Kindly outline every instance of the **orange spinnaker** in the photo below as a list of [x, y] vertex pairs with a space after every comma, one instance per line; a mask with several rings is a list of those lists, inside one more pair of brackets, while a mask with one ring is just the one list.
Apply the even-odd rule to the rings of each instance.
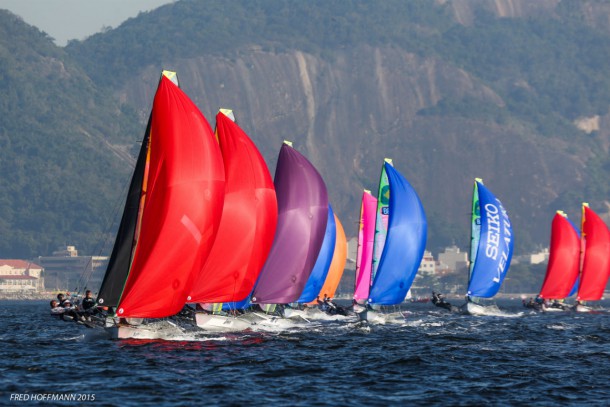
[[[341, 223], [335, 213], [336, 231], [336, 241], [333, 256], [327, 277], [320, 291], [320, 298], [325, 294], [330, 298], [334, 298], [337, 289], [345, 268], [347, 253], [347, 243], [345, 233]], [[306, 305], [316, 305], [317, 301], [312, 301]]]

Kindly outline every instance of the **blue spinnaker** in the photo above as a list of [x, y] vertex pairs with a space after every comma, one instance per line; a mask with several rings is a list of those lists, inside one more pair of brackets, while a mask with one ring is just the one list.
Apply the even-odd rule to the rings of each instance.
[[300, 296], [296, 303], [307, 303], [312, 301], [318, 296], [323, 297], [326, 293], [319, 293], [326, 279], [330, 266], [334, 252], [336, 240], [336, 224], [332, 208], [329, 204], [328, 211], [328, 217], [326, 229], [323, 242], [314, 267]]
[[381, 305], [394, 305], [403, 302], [417, 272], [423, 256], [427, 237], [427, 222], [424, 210], [417, 193], [403, 176], [390, 164], [386, 162], [385, 167], [389, 181], [390, 194], [388, 230], [384, 248], [372, 286], [369, 298], [369, 303]]
[[498, 292], [508, 271], [513, 252], [514, 241], [511, 223], [507, 213], [501, 203], [482, 183], [477, 180], [474, 187], [478, 189], [478, 201], [480, 217], [480, 234], [478, 240], [478, 249], [471, 272], [467, 295], [473, 297], [491, 298]]
[[223, 303], [222, 305], [222, 309], [223, 311], [232, 310], [242, 310], [247, 308], [251, 306], [252, 305], [250, 301], [251, 296], [248, 296], [247, 298], [241, 301], [237, 302], [233, 302]]

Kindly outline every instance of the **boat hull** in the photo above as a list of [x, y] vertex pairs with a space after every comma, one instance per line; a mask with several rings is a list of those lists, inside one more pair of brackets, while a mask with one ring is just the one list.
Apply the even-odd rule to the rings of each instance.
[[243, 316], [246, 320], [251, 322], [253, 326], [252, 329], [258, 331], [280, 331], [295, 328], [300, 326], [304, 326], [308, 323], [302, 319], [298, 320], [273, 315], [269, 315], [261, 312], [249, 312]]
[[570, 311], [570, 308], [566, 307], [564, 308], [549, 306], [543, 305], [541, 309], [542, 309], [543, 312], [563, 312]]
[[292, 319], [298, 322], [325, 321], [335, 321], [358, 320], [358, 317], [353, 312], [351, 315], [335, 314], [330, 314], [319, 309], [314, 307], [308, 307], [303, 310], [288, 308], [284, 309], [284, 316], [287, 318]]
[[195, 316], [196, 325], [203, 330], [215, 332], [237, 332], [252, 329], [254, 323], [252, 322], [240, 317], [209, 314], [198, 312]]
[[151, 328], [140, 326], [120, 325], [116, 325], [118, 326], [106, 327], [105, 329], [113, 339], [139, 339], [148, 340], [163, 339], [163, 337], [159, 331]]
[[474, 303], [469, 301], [462, 306], [462, 312], [469, 315], [478, 316], [488, 316], [511, 317], [517, 317], [522, 315], [524, 313], [510, 314], [505, 312], [499, 309], [495, 304], [489, 305], [483, 305]]
[[123, 321], [119, 322], [114, 318], [110, 318], [106, 320], [105, 331], [114, 339], [131, 339], [154, 340], [162, 339], [163, 340], [175, 340], [182, 337], [184, 330], [174, 323], [167, 320], [161, 320], [145, 321], [142, 319], [129, 319], [132, 323]]
[[593, 311], [592, 308], [581, 304], [578, 304], [574, 306], [574, 310], [577, 312], [587, 313]]

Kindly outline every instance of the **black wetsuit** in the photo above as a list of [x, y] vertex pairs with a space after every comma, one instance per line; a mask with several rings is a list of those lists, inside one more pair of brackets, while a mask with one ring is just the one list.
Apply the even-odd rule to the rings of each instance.
[[444, 299], [441, 294], [435, 294], [433, 293], [432, 301], [435, 306], [447, 309], [447, 310], [451, 310], [452, 308], [451, 304]]
[[95, 307], [96, 304], [95, 299], [86, 297], [82, 299], [81, 305], [83, 309], [83, 310], [87, 311], [94, 307]]

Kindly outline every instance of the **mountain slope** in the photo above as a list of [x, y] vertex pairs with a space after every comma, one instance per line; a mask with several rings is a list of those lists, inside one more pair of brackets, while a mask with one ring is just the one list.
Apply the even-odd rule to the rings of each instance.
[[0, 85], [3, 96], [0, 100], [0, 174], [0, 256], [5, 258], [26, 257], [48, 254], [62, 244], [76, 242], [91, 252], [103, 239], [102, 231], [108, 228], [108, 206], [112, 207], [120, 196], [120, 187], [129, 173], [130, 155], [128, 151], [136, 140], [131, 134], [128, 138], [123, 132], [131, 132], [136, 121], [134, 110], [120, 110], [108, 93], [101, 92], [61, 49], [56, 47], [46, 35], [27, 25], [18, 17], [0, 9]]
[[111, 233], [107, 226], [131, 173], [129, 152], [141, 136], [161, 69], [178, 70], [182, 87], [210, 119], [221, 106], [235, 109], [239, 123], [260, 147], [273, 172], [281, 141], [288, 139], [317, 166], [327, 183], [333, 205], [349, 236], [355, 235], [361, 188], [375, 189], [383, 157], [389, 156], [421, 195], [430, 222], [428, 249], [435, 251], [447, 244], [468, 245], [470, 198], [473, 179], [480, 176], [506, 206], [515, 225], [517, 251], [522, 252], [547, 243], [554, 210], [562, 209], [578, 222], [580, 201], [587, 200], [599, 213], [608, 213], [610, 162], [607, 155], [610, 144], [610, 34], [600, 15], [610, 15], [603, 2], [501, 0], [401, 1], [370, 2], [362, 0], [321, 1], [214, 0], [205, 2], [180, 1], [143, 14], [114, 29], [61, 49], [53, 46], [49, 39], [8, 13], [0, 13], [0, 72], [5, 98], [0, 103], [3, 120], [0, 135], [2, 179], [0, 183], [0, 256], [19, 257], [47, 254], [60, 244], [73, 243], [90, 253]]
[[[184, 88], [210, 118], [218, 107], [234, 107], [242, 125], [259, 145], [272, 169], [281, 140], [289, 139], [316, 164], [327, 181], [338, 214], [347, 221], [346, 233], [354, 236], [361, 188], [375, 189], [382, 158], [390, 155], [421, 195], [431, 219], [430, 249], [455, 242], [464, 248], [468, 243], [467, 227], [470, 189], [474, 177], [481, 177], [504, 202], [516, 224], [517, 246], [521, 251], [547, 243], [550, 219], [557, 208], [567, 210], [576, 220], [580, 201], [589, 199], [597, 210], [607, 211], [609, 163], [608, 159], [610, 87], [607, 71], [610, 51], [608, 34], [590, 19], [591, 8], [608, 13], [601, 2], [503, 1], [477, 1], [390, 1], [372, 4], [366, 1], [274, 2], [272, 7], [265, 1], [205, 2], [180, 1], [132, 19], [117, 29], [68, 46], [68, 51], [83, 62], [92, 78], [97, 78], [103, 61], [123, 72], [111, 83], [118, 97], [145, 112], [159, 70], [164, 66], [178, 71]], [[573, 123], [585, 117], [599, 124], [588, 134]]]

